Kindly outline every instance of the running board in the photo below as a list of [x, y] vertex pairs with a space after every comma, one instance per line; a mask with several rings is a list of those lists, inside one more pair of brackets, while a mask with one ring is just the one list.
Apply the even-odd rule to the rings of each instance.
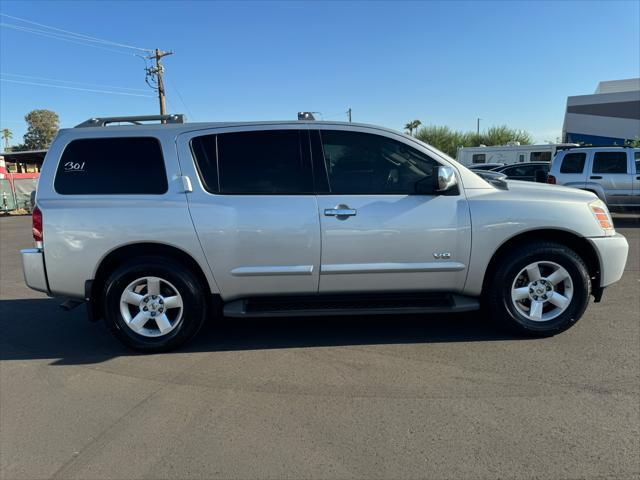
[[476, 310], [480, 308], [478, 299], [461, 295], [432, 293], [411, 293], [409, 294], [369, 294], [347, 295], [322, 295], [279, 297], [259, 297], [243, 299], [232, 301], [224, 305], [224, 315], [230, 317], [284, 317], [307, 316], [364, 315], [439, 313], [463, 312]]

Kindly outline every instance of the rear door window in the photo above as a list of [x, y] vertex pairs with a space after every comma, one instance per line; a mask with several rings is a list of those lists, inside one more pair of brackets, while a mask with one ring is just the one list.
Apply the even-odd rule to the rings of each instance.
[[313, 182], [311, 169], [308, 157], [302, 154], [301, 132], [297, 130], [264, 130], [226, 133], [196, 137], [191, 142], [192, 151], [205, 188], [211, 193], [232, 194], [308, 194], [313, 192]]
[[573, 174], [582, 173], [584, 170], [586, 155], [584, 152], [577, 153], [572, 153], [566, 154], [562, 160], [561, 168], [560, 169], [560, 173], [564, 173]]
[[535, 174], [536, 167], [531, 165], [520, 165], [518, 166], [512, 167], [501, 171], [509, 176], [517, 177], [534, 176]]
[[627, 154], [624, 150], [619, 152], [596, 152], [594, 156], [592, 173], [609, 174], [626, 174], [628, 170], [627, 163]]
[[70, 142], [65, 149], [58, 165], [54, 183], [55, 190], [61, 195], [75, 195], [162, 194], [167, 192], [168, 184], [162, 151], [159, 141], [152, 137], [109, 137], [111, 138], [80, 139]]

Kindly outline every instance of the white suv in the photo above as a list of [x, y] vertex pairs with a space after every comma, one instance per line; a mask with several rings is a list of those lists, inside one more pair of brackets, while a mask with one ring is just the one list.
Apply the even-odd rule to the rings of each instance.
[[[148, 352], [174, 348], [193, 336], [208, 317], [253, 317], [470, 311], [484, 306], [496, 321], [526, 334], [552, 335], [571, 327], [582, 315], [592, 294], [598, 302], [605, 287], [621, 279], [629, 245], [614, 229], [607, 208], [594, 194], [574, 189], [517, 181], [489, 183], [441, 152], [409, 136], [376, 126], [327, 122], [183, 123], [180, 116], [96, 119], [60, 132], [49, 150], [42, 169], [33, 220], [36, 248], [22, 251], [26, 284], [54, 296], [68, 297], [66, 308], [86, 301], [91, 320], [103, 318], [113, 333], [128, 346]], [[109, 122], [138, 121], [160, 118], [164, 123], [106, 127]]]

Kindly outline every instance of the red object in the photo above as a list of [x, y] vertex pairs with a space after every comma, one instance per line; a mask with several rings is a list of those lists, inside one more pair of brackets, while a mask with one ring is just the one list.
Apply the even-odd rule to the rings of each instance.
[[43, 220], [42, 213], [38, 207], [36, 206], [33, 211], [32, 216], [32, 229], [33, 237], [36, 242], [43, 242]]
[[550, 184], [556, 184], [556, 178], [552, 175], [548, 175], [547, 179], [547, 183]]

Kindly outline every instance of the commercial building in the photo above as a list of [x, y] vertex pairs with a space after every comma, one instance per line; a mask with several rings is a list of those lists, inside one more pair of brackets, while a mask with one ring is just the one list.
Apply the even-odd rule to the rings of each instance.
[[571, 143], [583, 143], [589, 145], [622, 145], [628, 140], [640, 139], [640, 78], [600, 82], [594, 94], [574, 96], [568, 96], [563, 128], [563, 141]]

